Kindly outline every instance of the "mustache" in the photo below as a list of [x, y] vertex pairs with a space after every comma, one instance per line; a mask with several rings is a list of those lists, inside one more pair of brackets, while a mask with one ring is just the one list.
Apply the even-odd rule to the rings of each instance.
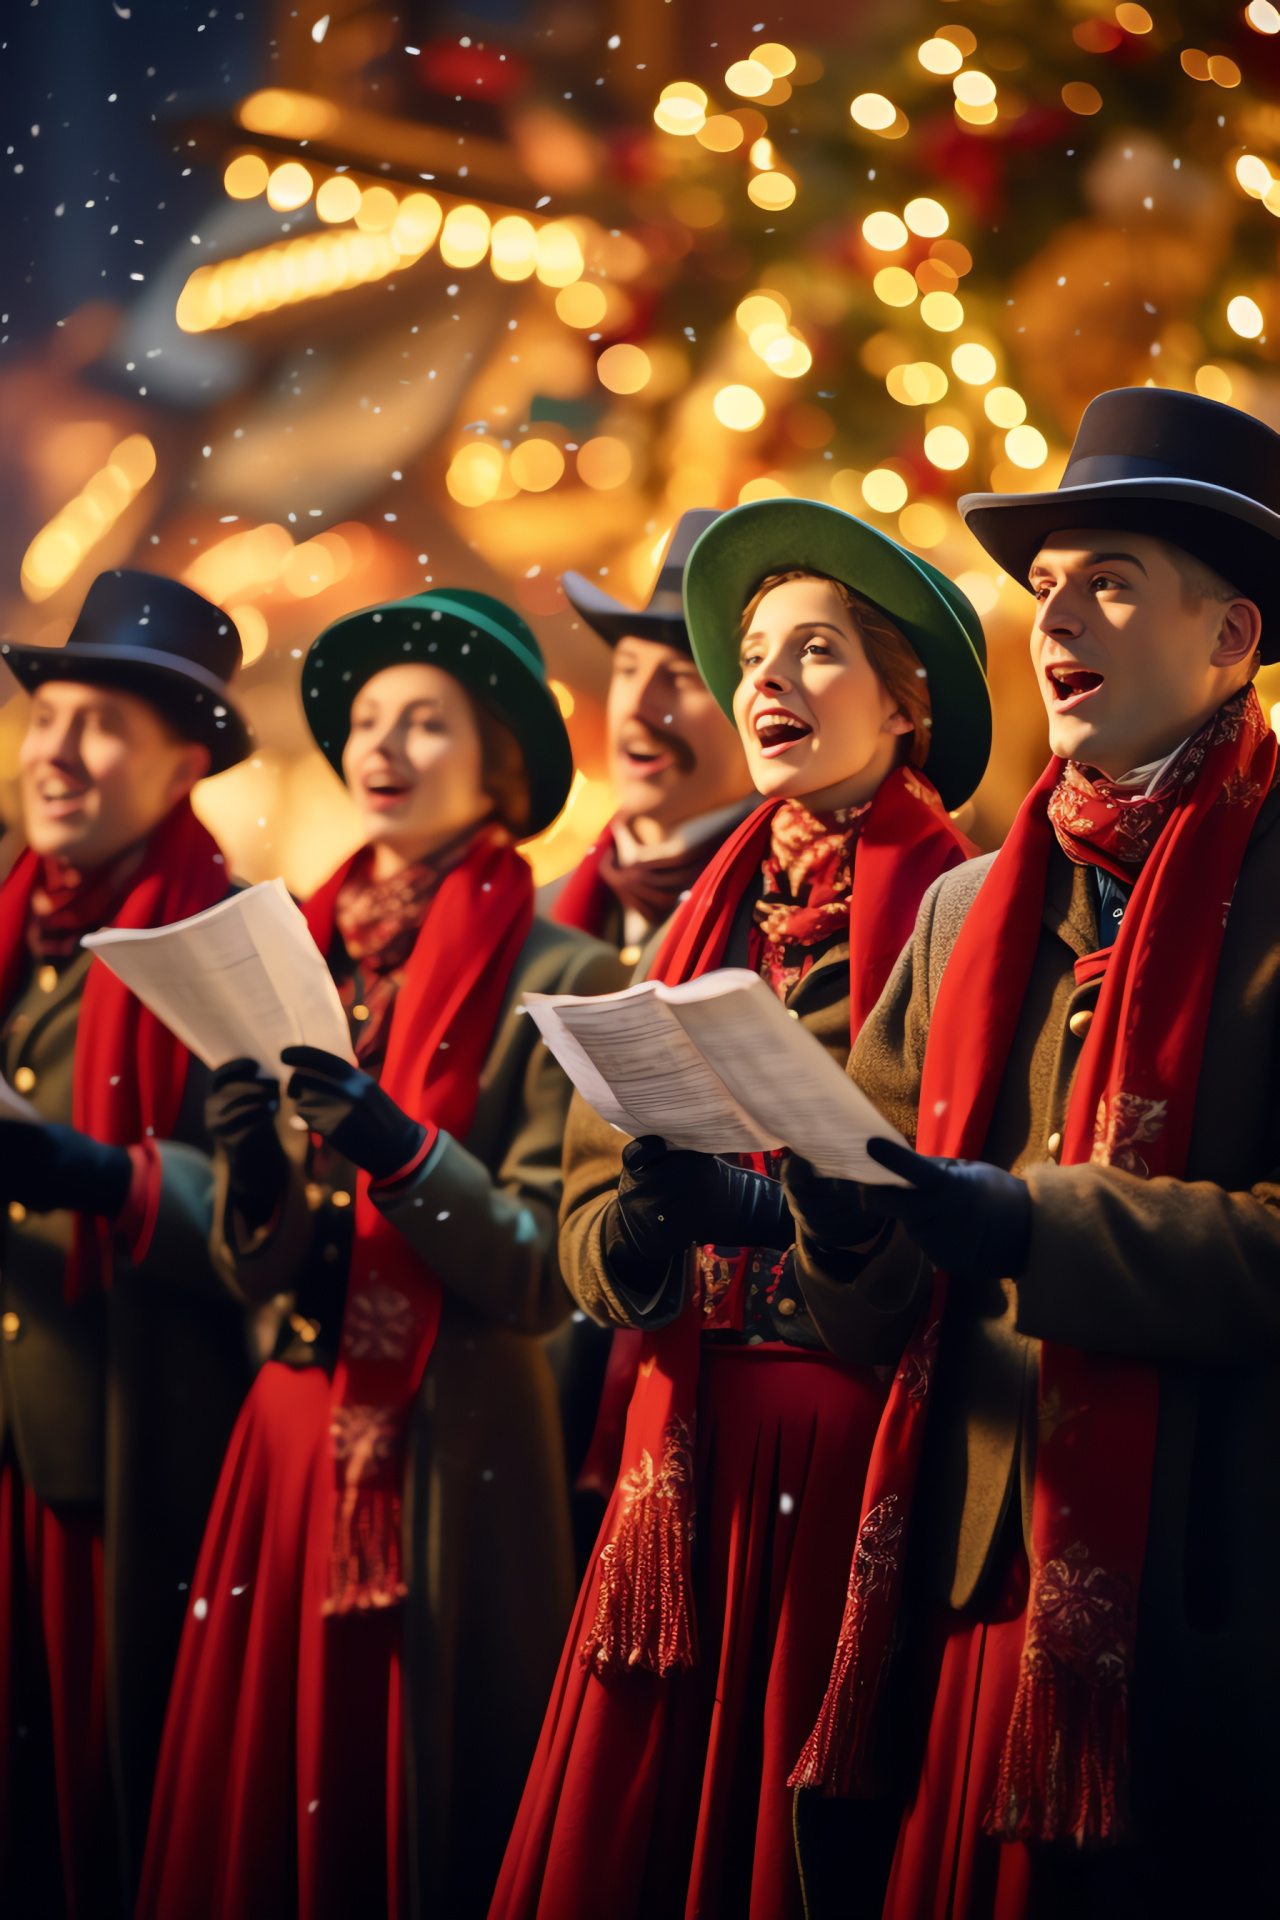
[[629, 724], [623, 741], [637, 729], [641, 730], [656, 748], [671, 752], [675, 759], [678, 772], [685, 774], [691, 773], [697, 765], [696, 755], [686, 739], [673, 730], [667, 729], [659, 730], [646, 721], [634, 717]]

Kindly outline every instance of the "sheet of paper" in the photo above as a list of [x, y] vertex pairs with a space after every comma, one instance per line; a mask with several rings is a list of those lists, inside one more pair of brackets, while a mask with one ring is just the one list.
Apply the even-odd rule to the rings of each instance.
[[525, 1002], [546, 1043], [579, 1091], [607, 1122], [632, 1135], [659, 1133], [674, 1147], [721, 1153], [760, 1151], [783, 1144], [753, 1121], [682, 1029], [672, 1010], [663, 1004], [658, 983], [646, 982], [613, 995], [587, 996], [525, 994]]
[[34, 1106], [15, 1090], [4, 1077], [0, 1074], [0, 1119], [39, 1125], [44, 1124], [43, 1118]]
[[759, 976], [744, 969], [722, 969], [677, 987], [660, 987], [657, 992], [701, 1054], [756, 1123], [810, 1161], [821, 1174], [871, 1184], [909, 1184], [868, 1157], [866, 1140], [877, 1136], [906, 1144], [820, 1043], [787, 1009]]
[[353, 1061], [347, 1022], [336, 988], [303, 917], [279, 878], [245, 889], [204, 912], [161, 928], [138, 930], [106, 928], [83, 941], [191, 1051], [211, 1069], [240, 1056], [252, 1057], [284, 1086], [290, 1073], [280, 1062], [280, 1051], [293, 1044], [310, 1044]]

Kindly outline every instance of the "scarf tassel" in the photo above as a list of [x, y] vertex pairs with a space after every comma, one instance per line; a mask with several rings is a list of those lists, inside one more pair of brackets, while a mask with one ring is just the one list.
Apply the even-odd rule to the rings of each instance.
[[404, 1580], [401, 1551], [401, 1504], [399, 1494], [389, 1489], [348, 1488], [340, 1493], [335, 1518], [328, 1593], [321, 1611], [327, 1616], [398, 1605], [409, 1591]]
[[1125, 1785], [1128, 1775], [1127, 1726], [1127, 1686], [1123, 1676], [1100, 1685], [1096, 1675], [1087, 1678], [1068, 1669], [1047, 1652], [1027, 1650], [1000, 1763], [995, 1797], [984, 1821], [985, 1832], [1003, 1841], [1070, 1841], [1082, 1846], [1114, 1844], [1126, 1832]]
[[601, 1677], [638, 1667], [661, 1676], [678, 1667], [693, 1667], [698, 1656], [690, 1582], [690, 1554], [694, 1525], [691, 1431], [686, 1420], [675, 1420], [665, 1430], [660, 1467], [655, 1471], [652, 1455], [645, 1449], [639, 1465], [622, 1478], [622, 1513], [613, 1536], [599, 1555], [600, 1578], [594, 1623], [579, 1652], [580, 1662]]

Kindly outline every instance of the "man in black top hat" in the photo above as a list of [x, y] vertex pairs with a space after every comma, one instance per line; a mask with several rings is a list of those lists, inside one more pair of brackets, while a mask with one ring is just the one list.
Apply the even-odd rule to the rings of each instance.
[[607, 714], [609, 766], [618, 801], [616, 814], [575, 872], [556, 885], [554, 904], [544, 895], [551, 917], [612, 941], [634, 965], [646, 940], [664, 923], [722, 841], [755, 802], [740, 743], [694, 666], [684, 618], [682, 588], [685, 563], [698, 537], [717, 515], [711, 510], [683, 513], [674, 530], [647, 607], [632, 610], [577, 573], [567, 572], [561, 582], [571, 605], [614, 651]]
[[19, 765], [27, 849], [0, 890], [0, 1071], [38, 1116], [39, 1124], [0, 1117], [0, 1202], [4, 1203], [0, 1327], [0, 1693], [8, 1697], [0, 1729], [0, 1883], [15, 1912], [127, 1913], [141, 1848], [168, 1685], [209, 1498], [250, 1369], [246, 1319], [208, 1258], [213, 1183], [203, 1113], [208, 1077], [79, 944], [105, 924], [158, 925], [216, 903], [229, 888], [223, 855], [189, 809], [195, 781], [244, 757], [250, 734], [226, 687], [241, 652], [230, 618], [175, 580], [123, 570], [96, 579], [64, 648], [0, 647], [0, 654], [32, 699]]
[[[1280, 436], [1241, 412], [1183, 393], [1127, 388], [1090, 404], [1057, 491], [961, 500], [970, 530], [1037, 599], [1030, 644], [1055, 756], [1001, 850], [943, 877], [924, 898], [914, 936], [850, 1056], [849, 1073], [906, 1137], [954, 1138], [973, 1159], [948, 1160], [873, 1141], [871, 1153], [913, 1184], [894, 1188], [825, 1181], [794, 1159], [787, 1177], [806, 1303], [821, 1326], [826, 1302], [861, 1308], [861, 1336], [845, 1322], [844, 1358], [891, 1368], [912, 1342], [895, 1390], [928, 1411], [916, 1481], [888, 1442], [894, 1538], [853, 1612], [873, 1618], [872, 1587], [905, 1564], [898, 1657], [878, 1704], [881, 1762], [901, 1731], [904, 1816], [884, 1916], [1185, 1916], [1272, 1909], [1280, 1890], [1270, 1826], [1280, 1794], [1280, 1672], [1275, 1621], [1280, 1490], [1280, 810], [1272, 739], [1250, 683], [1259, 663], [1279, 657]], [[936, 1268], [951, 1276], [941, 1328], [925, 1326]], [[991, 1069], [972, 1097], [966, 1067], [987, 1044]], [[984, 958], [1001, 941], [1002, 972]]]

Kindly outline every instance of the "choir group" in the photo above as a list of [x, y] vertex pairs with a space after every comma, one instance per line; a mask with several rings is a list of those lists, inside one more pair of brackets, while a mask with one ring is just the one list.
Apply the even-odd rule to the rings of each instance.
[[[148, 1920], [881, 1920], [1092, 1920], [1252, 1911], [1280, 1893], [1268, 1828], [1280, 1790], [1280, 1458], [1280, 848], [1277, 747], [1253, 679], [1280, 650], [1280, 435], [1201, 397], [1139, 387], [1091, 403], [1056, 491], [963, 499], [969, 531], [1032, 596], [1031, 657], [1052, 751], [999, 853], [979, 856], [956, 822], [986, 769], [992, 734], [982, 624], [947, 576], [858, 519], [792, 498], [682, 516], [643, 611], [568, 573], [565, 594], [613, 654], [607, 725], [618, 812], [574, 873], [538, 893], [518, 846], [557, 817], [573, 784], [572, 749], [529, 627], [489, 595], [445, 587], [345, 616], [314, 641], [301, 670], [305, 720], [362, 814], [365, 841], [303, 908], [348, 1018], [353, 1058], [291, 1046], [284, 1085], [251, 1056], [202, 1065], [80, 942], [101, 927], [159, 928], [223, 902], [238, 885], [189, 802], [193, 785], [248, 753], [230, 619], [174, 580], [125, 570], [99, 576], [64, 647], [0, 646], [31, 702], [20, 762], [24, 845], [0, 894], [0, 1897], [5, 1915]], [[545, 1048], [523, 997], [688, 982], [721, 967], [750, 968], [870, 1099], [893, 1135], [868, 1145], [888, 1182], [830, 1179], [794, 1151], [710, 1156], [606, 1125]]]

